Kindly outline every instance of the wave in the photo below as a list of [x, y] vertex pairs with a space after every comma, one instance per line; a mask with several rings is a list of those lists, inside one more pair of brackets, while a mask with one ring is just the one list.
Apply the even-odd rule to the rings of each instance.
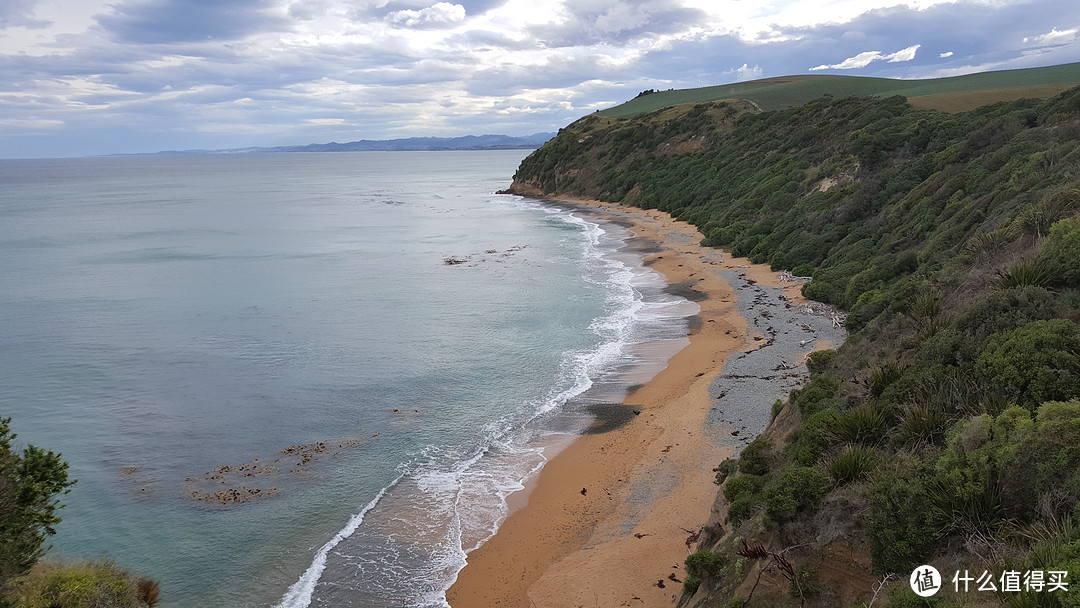
[[[505, 197], [501, 202], [547, 212], [552, 219], [580, 233], [580, 261], [584, 279], [605, 290], [604, 311], [587, 328], [596, 337], [591, 347], [565, 352], [557, 381], [546, 394], [522, 406], [516, 414], [493, 420], [480, 429], [472, 446], [430, 446], [422, 451], [392, 484], [384, 488], [329, 541], [317, 551], [310, 566], [274, 608], [307, 608], [312, 602], [339, 605], [352, 602], [339, 597], [319, 602], [316, 590], [331, 557], [342, 562], [331, 569], [332, 586], [325, 593], [350, 593], [352, 599], [366, 594], [363, 605], [397, 605], [405, 595], [412, 605], [447, 608], [445, 593], [466, 563], [466, 555], [492, 538], [509, 513], [508, 498], [545, 466], [551, 436], [580, 433], [592, 420], [586, 405], [621, 400], [628, 386], [627, 371], [648, 364], [632, 347], [648, 341], [671, 341], [660, 356], [664, 361], [685, 344], [686, 318], [699, 308], [683, 298], [664, 293], [662, 276], [622, 253], [631, 234], [618, 226], [585, 219], [569, 211], [514, 197]], [[650, 375], [660, 371], [653, 363]]]

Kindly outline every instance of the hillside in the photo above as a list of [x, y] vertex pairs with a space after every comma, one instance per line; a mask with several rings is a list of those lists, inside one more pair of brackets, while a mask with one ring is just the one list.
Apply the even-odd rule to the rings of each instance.
[[824, 95], [837, 97], [856, 96], [886, 97], [900, 95], [909, 98], [917, 108], [950, 111], [968, 110], [992, 102], [1011, 101], [1025, 97], [1044, 98], [1080, 84], [1080, 63], [1056, 66], [980, 73], [946, 78], [911, 80], [832, 75], [803, 75], [779, 77], [701, 88], [653, 92], [600, 112], [604, 116], [612, 118], [632, 118], [641, 114], [682, 104], [741, 99], [750, 101], [762, 110], [776, 110], [807, 103]]
[[[745, 100], [676, 106], [622, 121], [598, 113], [579, 119], [522, 162], [510, 191], [522, 194], [577, 196], [660, 209], [699, 227], [707, 243], [812, 278], [803, 293], [846, 310], [849, 339], [836, 351], [820, 351], [810, 359], [811, 381], [774, 408], [774, 422], [737, 460], [718, 464], [720, 492], [696, 554], [687, 559], [682, 606], [751, 606], [866, 606], [880, 586], [892, 605], [1080, 606], [1080, 582], [1064, 591], [953, 593], [951, 573], [1080, 571], [1080, 86], [1047, 99], [1003, 102], [953, 114], [915, 109], [902, 97], [823, 97], [800, 106], [762, 113]], [[906, 583], [914, 566], [931, 562], [944, 574], [948, 588], [930, 601], [917, 599]]]

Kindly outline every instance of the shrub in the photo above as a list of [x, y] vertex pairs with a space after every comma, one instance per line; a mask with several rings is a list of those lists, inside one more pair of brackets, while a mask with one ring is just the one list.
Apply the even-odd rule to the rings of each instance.
[[707, 576], [718, 576], [723, 574], [725, 570], [733, 562], [732, 557], [721, 552], [701, 550], [688, 556], [685, 561], [686, 573], [683, 583], [683, 593], [687, 595], [693, 595], [697, 590], [703, 578]]
[[880, 397], [884, 390], [902, 377], [903, 370], [899, 364], [894, 361], [888, 361], [872, 371], [869, 378], [869, 383], [871, 395], [875, 397]]
[[1076, 287], [1080, 285], [1080, 223], [1080, 214], [1069, 219], [1065, 219], [1057, 222], [1050, 228], [1049, 237], [1039, 253], [1039, 260], [1046, 265], [1054, 280], [1059, 284]]
[[807, 596], [820, 593], [823, 589], [821, 582], [816, 569], [812, 564], [802, 563], [794, 567], [794, 572], [795, 578], [798, 584], [793, 580], [789, 585], [789, 595], [793, 597]]
[[1040, 287], [1049, 284], [1053, 278], [1053, 273], [1049, 266], [1038, 262], [1026, 261], [1020, 261], [1004, 273], [999, 273], [999, 287], [1003, 289], [1011, 289], [1035, 286]]
[[833, 429], [840, 414], [834, 410], [829, 409], [818, 412], [805, 419], [800, 427], [794, 431], [789, 438], [790, 442], [786, 450], [793, 460], [800, 465], [807, 466], [814, 465], [833, 439]]
[[785, 406], [785, 402], [781, 399], [777, 399], [773, 404], [771, 410], [770, 421], [774, 420], [783, 410]]
[[911, 405], [902, 408], [899, 423], [897, 427], [896, 440], [900, 445], [909, 445], [921, 443], [932, 444], [940, 442], [945, 436], [949, 419], [941, 407], [925, 404]]
[[801, 390], [793, 391], [793, 398], [797, 403], [803, 416], [809, 416], [822, 409], [835, 394], [839, 387], [839, 383], [833, 378], [824, 374], [811, 375], [811, 381]]
[[875, 450], [860, 446], [849, 446], [832, 458], [826, 466], [830, 476], [837, 485], [842, 485], [865, 477], [881, 463], [881, 459]]
[[828, 491], [828, 479], [816, 467], [800, 467], [785, 471], [777, 476], [763, 491], [763, 502], [766, 515], [779, 524], [794, 518], [798, 513], [815, 510], [820, 501]]
[[889, 428], [887, 416], [870, 404], [864, 404], [841, 414], [835, 421], [833, 429], [833, 436], [840, 441], [850, 443], [859, 443], [870, 445], [877, 443], [885, 436]]
[[986, 347], [976, 360], [976, 371], [991, 386], [1003, 391], [1029, 409], [1034, 409], [1041, 401], [1066, 400], [1080, 394], [1080, 325], [1064, 318], [1044, 321], [1037, 321], [1011, 331], [996, 334], [989, 339]]
[[860, 518], [870, 542], [870, 552], [875, 571], [882, 573], [896, 573], [909, 572], [916, 566], [923, 563], [939, 537], [931, 503], [925, 485], [922, 473], [917, 465], [902, 463], [880, 471], [872, 477], [872, 483], [868, 496], [868, 509]]
[[701, 577], [694, 573], [688, 573], [683, 580], [683, 589], [682, 593], [685, 595], [693, 595], [699, 588], [701, 581]]
[[110, 561], [81, 564], [42, 564], [34, 568], [28, 575], [18, 579], [16, 586], [17, 605], [24, 608], [136, 608], [153, 607], [159, 600], [159, 588], [157, 583], [149, 579], [139, 579]]
[[746, 446], [741, 452], [738, 464], [739, 472], [754, 475], [766, 475], [769, 471], [772, 452], [772, 447], [769, 441], [765, 438], [759, 437]]
[[808, 368], [811, 374], [819, 374], [836, 359], [838, 353], [834, 350], [828, 349], [817, 350], [812, 352], [807, 361]]
[[738, 460], [731, 458], [727, 458], [715, 469], [716, 475], [714, 482], [717, 486], [723, 484], [730, 475], [735, 472], [738, 464]]

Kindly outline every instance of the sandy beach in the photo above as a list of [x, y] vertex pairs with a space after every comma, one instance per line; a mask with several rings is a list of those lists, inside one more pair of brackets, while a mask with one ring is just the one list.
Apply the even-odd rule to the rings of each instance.
[[[773, 399], [756, 397], [762, 388], [782, 396], [803, 377], [795, 368], [811, 349], [832, 346], [828, 333], [787, 316], [781, 325], [778, 313], [798, 311], [805, 305], [797, 284], [780, 283], [778, 273], [715, 249], [700, 247], [700, 232], [662, 212], [587, 201], [563, 201], [581, 212], [627, 225], [646, 264], [663, 275], [671, 291], [695, 300], [701, 309], [691, 326], [688, 345], [668, 360], [668, 366], [623, 401], [641, 410], [629, 423], [608, 432], [580, 435], [547, 463], [526, 496], [515, 497], [516, 508], [491, 540], [470, 554], [447, 598], [453, 608], [503, 607], [672, 606], [681, 592], [685, 557], [697, 547], [689, 539], [707, 521], [716, 493], [714, 468], [765, 427]], [[724, 366], [772, 346], [769, 362], [748, 360], [756, 374], [735, 374]], [[739, 380], [750, 376], [762, 385], [740, 387]]]

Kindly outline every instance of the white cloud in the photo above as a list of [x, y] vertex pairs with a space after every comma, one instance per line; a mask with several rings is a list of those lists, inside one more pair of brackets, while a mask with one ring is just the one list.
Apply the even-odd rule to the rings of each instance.
[[1077, 40], [1077, 32], [1080, 32], [1080, 28], [1073, 28], [1061, 31], [1053, 28], [1050, 32], [1036, 36], [1023, 38], [1023, 44], [1048, 45], [1053, 45], [1068, 44]]
[[407, 9], [391, 12], [386, 19], [393, 24], [408, 27], [430, 26], [437, 25], [445, 25], [464, 21], [466, 14], [464, 6], [460, 4], [451, 4], [447, 2], [439, 2], [431, 6], [418, 10]]
[[889, 63], [908, 62], [914, 60], [916, 55], [917, 51], [921, 46], [920, 44], [916, 44], [891, 54], [883, 57], [883, 59], [887, 59]]
[[922, 45], [916, 44], [890, 54], [884, 54], [879, 51], [865, 51], [836, 64], [825, 64], [810, 68], [810, 71], [817, 71], [829, 69], [846, 70], [863, 68], [876, 61], [885, 60], [890, 63], [906, 62], [911, 61], [915, 58], [917, 51]]
[[741, 67], [721, 73], [724, 78], [733, 77], [735, 81], [739, 82], [758, 79], [764, 77], [764, 72], [759, 65], [750, 66], [745, 62]]
[[946, 58], [951, 57], [955, 54], [951, 51], [947, 51], [939, 54], [939, 58]]

